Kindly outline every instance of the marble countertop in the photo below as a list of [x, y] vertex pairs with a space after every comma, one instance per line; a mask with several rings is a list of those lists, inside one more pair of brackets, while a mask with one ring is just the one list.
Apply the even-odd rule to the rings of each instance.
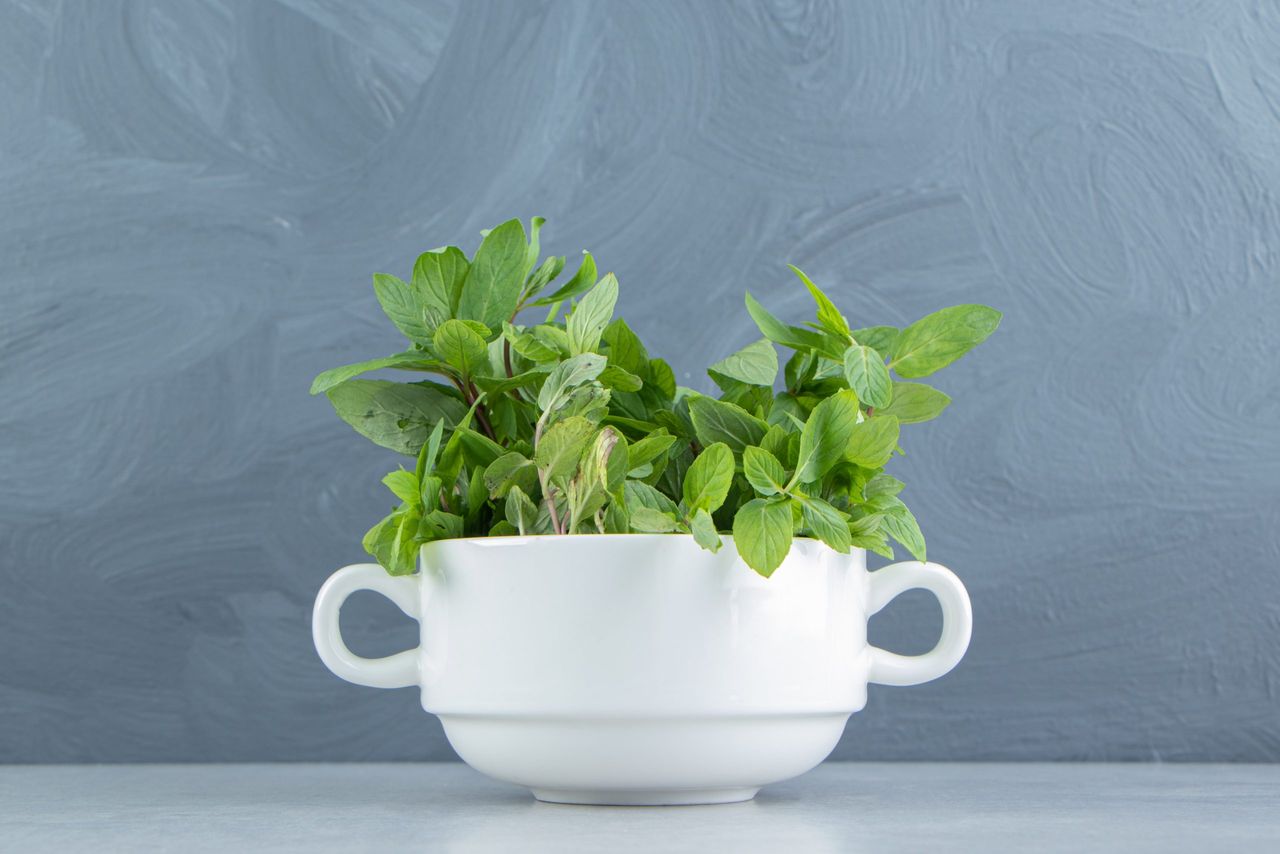
[[396, 764], [154, 765], [110, 766], [0, 766], [0, 848], [9, 851], [492, 851], [496, 852], [649, 851], [780, 851], [790, 853], [881, 851], [1280, 851], [1280, 765], [1211, 765], [828, 763], [796, 780], [768, 787], [751, 803], [695, 807], [579, 807], [536, 803], [524, 790], [491, 781], [456, 763]]

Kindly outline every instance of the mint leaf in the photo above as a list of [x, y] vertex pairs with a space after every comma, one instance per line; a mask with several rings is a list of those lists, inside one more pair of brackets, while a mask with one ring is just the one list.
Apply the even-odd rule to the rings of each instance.
[[538, 401], [539, 409], [545, 412], [552, 411], [564, 402], [574, 388], [597, 379], [606, 367], [607, 361], [604, 356], [592, 353], [585, 353], [570, 358], [559, 364], [553, 369], [539, 392]]
[[712, 518], [707, 509], [699, 507], [690, 519], [689, 526], [690, 531], [696, 543], [701, 547], [714, 553], [720, 549], [722, 542]]
[[443, 418], [446, 425], [456, 424], [466, 412], [466, 405], [433, 387], [382, 381], [352, 379], [332, 388], [326, 393], [337, 414], [358, 432], [377, 444], [403, 454], [416, 457], [435, 424]]
[[604, 329], [601, 340], [608, 348], [607, 354], [610, 363], [638, 376], [642, 377], [649, 372], [649, 357], [645, 347], [638, 337], [620, 317], [610, 322]]
[[853, 330], [851, 334], [854, 340], [858, 343], [875, 349], [883, 358], [887, 358], [892, 352], [900, 332], [896, 327], [888, 326], [873, 326]]
[[533, 492], [537, 483], [537, 475], [533, 462], [519, 452], [512, 451], [504, 454], [496, 459], [486, 468], [484, 477], [490, 498], [503, 498], [513, 488], [520, 488], [527, 493]]
[[789, 500], [784, 498], [754, 498], [738, 510], [733, 520], [733, 535], [737, 551], [747, 565], [764, 577], [769, 577], [783, 561], [790, 549], [792, 534], [792, 512]]
[[611, 272], [588, 292], [576, 306], [566, 321], [566, 331], [569, 338], [570, 352], [575, 355], [596, 350], [599, 346], [603, 331], [611, 319], [618, 295], [618, 282]]
[[983, 305], [970, 304], [946, 308], [926, 316], [903, 329], [896, 342], [890, 367], [904, 378], [924, 377], [955, 361], [987, 338], [998, 326], [1002, 317], [1001, 312]]
[[630, 508], [630, 524], [632, 529], [638, 532], [649, 533], [668, 533], [676, 531], [678, 527], [678, 522], [674, 515], [644, 506]]
[[705, 447], [723, 441], [732, 451], [740, 453], [746, 446], [758, 444], [768, 428], [767, 424], [736, 405], [704, 396], [698, 396], [689, 399], [689, 412], [697, 438]]
[[472, 376], [488, 368], [488, 349], [484, 338], [464, 320], [450, 319], [441, 324], [436, 331], [432, 341], [435, 352], [448, 364], [457, 369], [465, 380]]
[[805, 424], [800, 439], [798, 462], [791, 484], [816, 482], [844, 455], [845, 449], [854, 430], [858, 414], [858, 401], [854, 394], [846, 390], [842, 390], [815, 406]]
[[854, 344], [846, 350], [844, 358], [844, 375], [849, 385], [863, 404], [878, 409], [888, 406], [892, 398], [893, 386], [887, 367], [878, 351], [868, 346]]
[[643, 388], [643, 381], [636, 375], [614, 364], [608, 364], [599, 378], [602, 385], [615, 391], [628, 392], [635, 392]]
[[889, 404], [879, 410], [880, 414], [896, 416], [900, 423], [916, 423], [930, 420], [938, 416], [951, 402], [950, 396], [925, 384], [919, 383], [909, 383], [894, 381], [893, 385], [892, 398]]
[[427, 303], [419, 292], [398, 277], [386, 274], [374, 274], [373, 283], [375, 294], [385, 314], [405, 336], [416, 343], [429, 343], [436, 326], [448, 317], [447, 306], [434, 306]]
[[822, 499], [804, 496], [795, 496], [801, 505], [803, 523], [806, 528], [828, 546], [840, 553], [848, 553], [850, 549], [850, 533], [847, 516]]
[[512, 219], [491, 230], [484, 239], [476, 252], [463, 284], [458, 305], [458, 318], [478, 321], [491, 329], [499, 329], [514, 313], [526, 279], [528, 246], [523, 225], [518, 219]]
[[586, 291], [595, 285], [597, 280], [597, 269], [593, 258], [589, 252], [583, 251], [583, 260], [578, 270], [572, 278], [553, 294], [541, 298], [530, 303], [531, 306], [544, 306], [551, 305], [576, 296]]
[[880, 523], [880, 529], [904, 546], [917, 560], [922, 562], [926, 560], [926, 548], [924, 538], [917, 521], [909, 509], [899, 502], [898, 506], [885, 514]]
[[757, 493], [766, 496], [776, 495], [785, 491], [786, 473], [780, 462], [768, 451], [760, 447], [746, 447], [743, 453], [743, 464], [745, 476]]
[[504, 505], [504, 513], [506, 521], [515, 528], [520, 535], [525, 535], [533, 530], [538, 516], [538, 508], [525, 492], [517, 485], [513, 485], [506, 495]]
[[803, 282], [817, 304], [817, 316], [819, 324], [825, 329], [843, 340], [851, 338], [851, 332], [847, 321], [824, 292], [814, 284], [804, 272], [794, 265], [788, 265], [789, 269]]
[[751, 385], [772, 386], [776, 379], [779, 367], [776, 351], [768, 339], [762, 339], [747, 346], [730, 356], [712, 365], [707, 372], [714, 380], [719, 376]]
[[347, 380], [371, 371], [388, 368], [429, 371], [439, 370], [441, 363], [431, 358], [429, 354], [415, 349], [382, 358], [370, 360], [328, 370], [318, 375], [313, 381], [310, 391], [312, 395], [323, 393]]
[[632, 469], [648, 464], [667, 452], [677, 439], [663, 432], [646, 437], [629, 445], [629, 464]]
[[686, 473], [683, 484], [683, 498], [687, 512], [692, 515], [696, 510], [716, 511], [724, 502], [733, 480], [735, 466], [733, 453], [725, 443], [716, 443], [707, 447], [696, 457]]
[[808, 350], [823, 351], [829, 348], [822, 335], [805, 329], [784, 324], [765, 309], [751, 294], [747, 293], [745, 298], [748, 311], [763, 335], [770, 341], [798, 350]]
[[414, 473], [401, 469], [387, 474], [382, 481], [397, 498], [413, 507], [419, 506], [421, 502], [418, 479]]
[[857, 464], [870, 468], [877, 468], [884, 465], [892, 455], [899, 441], [899, 425], [897, 417], [877, 415], [856, 425], [849, 436], [844, 449], [844, 457]]
[[442, 312], [442, 319], [452, 317], [456, 314], [462, 290], [470, 264], [463, 252], [455, 246], [448, 246], [421, 254], [415, 263], [412, 280], [413, 289], [418, 292], [424, 303], [432, 312]]
[[575, 471], [587, 445], [596, 432], [596, 426], [589, 420], [581, 416], [572, 416], [551, 426], [541, 438], [536, 449], [534, 460], [538, 468], [542, 470], [547, 478], [551, 480], [568, 477]]
[[626, 503], [633, 516], [638, 508], [646, 508], [668, 514], [674, 518], [679, 512], [676, 503], [665, 494], [646, 483], [633, 480], [627, 480], [624, 485], [624, 494]]

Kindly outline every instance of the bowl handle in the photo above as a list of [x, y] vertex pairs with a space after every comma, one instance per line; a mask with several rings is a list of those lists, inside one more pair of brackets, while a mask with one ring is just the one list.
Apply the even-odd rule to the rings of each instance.
[[899, 594], [911, 589], [925, 589], [937, 596], [942, 609], [943, 625], [940, 639], [931, 651], [918, 656], [902, 656], [874, 646], [870, 647], [871, 659], [868, 681], [872, 683], [901, 686], [916, 685], [936, 679], [948, 673], [961, 660], [970, 642], [972, 626], [972, 615], [970, 601], [964, 586], [950, 570], [938, 564], [909, 561], [890, 565], [870, 574], [868, 617], [877, 613]]
[[382, 688], [397, 688], [419, 684], [419, 649], [415, 647], [383, 658], [371, 659], [355, 655], [347, 647], [342, 637], [339, 622], [339, 611], [349, 595], [360, 590], [371, 590], [382, 594], [393, 602], [410, 618], [420, 621], [420, 575], [392, 577], [378, 564], [356, 564], [337, 570], [320, 589], [314, 605], [312, 627], [314, 644], [323, 663], [337, 676], [354, 684]]

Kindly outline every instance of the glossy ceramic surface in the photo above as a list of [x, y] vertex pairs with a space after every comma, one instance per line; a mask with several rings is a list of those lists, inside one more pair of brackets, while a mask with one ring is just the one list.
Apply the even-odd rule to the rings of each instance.
[[[815, 541], [799, 540], [771, 579], [761, 578], [738, 559], [730, 538], [715, 555], [680, 534], [483, 538], [438, 541], [422, 548], [420, 574], [395, 579], [373, 564], [349, 566], [332, 575], [317, 597], [312, 630], [319, 655], [336, 675], [358, 684], [387, 688], [419, 686], [424, 709], [439, 716], [451, 743], [463, 759], [484, 774], [530, 787], [539, 799], [574, 803], [649, 804], [726, 802], [751, 798], [762, 785], [796, 776], [820, 763], [834, 747], [850, 714], [864, 707], [868, 682], [906, 686], [938, 678], [955, 666], [968, 646], [972, 615], [964, 588], [950, 571], [936, 564], [900, 563], [869, 574], [862, 551], [843, 556]], [[337, 613], [346, 597], [360, 588], [381, 592], [422, 625], [419, 648], [371, 661], [351, 654], [341, 639]], [[936, 648], [922, 656], [900, 656], [866, 644], [866, 621], [900, 592], [914, 588], [930, 589], [941, 602], [945, 626]]]

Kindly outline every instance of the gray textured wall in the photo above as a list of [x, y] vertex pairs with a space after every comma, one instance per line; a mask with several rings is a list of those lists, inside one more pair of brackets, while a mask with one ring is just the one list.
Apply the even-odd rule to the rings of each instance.
[[[684, 377], [756, 337], [740, 299], [748, 286], [781, 314], [798, 319], [811, 308], [782, 265], [794, 260], [828, 287], [857, 322], [904, 322], [943, 304], [983, 300], [1007, 312], [1000, 334], [938, 382], [958, 400], [942, 420], [913, 430], [899, 471], [936, 555], [969, 583], [978, 625], [967, 661], [944, 681], [916, 689], [877, 688], [838, 752], [842, 757], [1280, 760], [1280, 291], [1280, 8], [1270, 3], [649, 3], [19, 2], [0, 5], [0, 761], [440, 758], [452, 754], [412, 691], [381, 692], [343, 684], [323, 670], [308, 640], [310, 599], [330, 570], [362, 558], [358, 536], [387, 506], [378, 478], [396, 460], [352, 434], [306, 387], [318, 369], [399, 349], [370, 292], [371, 271], [406, 272], [416, 253], [518, 214], [550, 217], [543, 245], [564, 255], [588, 247], [623, 281], [622, 311]], [[344, 619], [356, 649], [370, 654], [410, 643], [411, 627], [368, 593]], [[936, 608], [920, 594], [874, 621], [875, 638], [909, 652], [925, 648], [936, 630]]]

